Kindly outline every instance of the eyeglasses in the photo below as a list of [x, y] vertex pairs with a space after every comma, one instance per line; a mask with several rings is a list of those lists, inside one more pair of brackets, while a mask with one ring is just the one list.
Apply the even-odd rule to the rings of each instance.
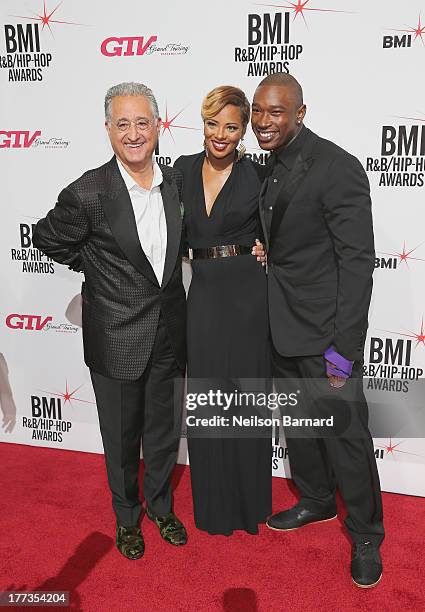
[[147, 119], [139, 119], [134, 121], [126, 120], [120, 120], [116, 123], [112, 123], [117, 130], [123, 133], [129, 131], [131, 125], [135, 125], [137, 131], [146, 131], [153, 128], [154, 122]]

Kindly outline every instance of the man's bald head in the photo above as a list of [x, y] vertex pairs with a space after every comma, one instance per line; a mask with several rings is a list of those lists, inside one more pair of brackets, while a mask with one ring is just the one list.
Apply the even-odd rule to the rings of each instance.
[[251, 117], [252, 127], [261, 148], [265, 150], [273, 150], [288, 145], [301, 129], [306, 110], [303, 100], [303, 94], [301, 86], [294, 77], [286, 73], [274, 73], [261, 81], [254, 94]]
[[259, 83], [258, 88], [264, 86], [281, 86], [285, 87], [290, 90], [294, 100], [295, 104], [300, 108], [303, 104], [303, 91], [301, 86], [297, 80], [291, 75], [286, 73], [280, 72], [271, 74], [266, 77]]

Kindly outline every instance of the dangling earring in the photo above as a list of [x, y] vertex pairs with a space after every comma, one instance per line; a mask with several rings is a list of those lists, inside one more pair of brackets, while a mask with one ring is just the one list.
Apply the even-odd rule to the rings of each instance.
[[243, 137], [237, 149], [237, 161], [239, 161], [244, 157], [246, 150], [246, 148], [243, 143]]
[[208, 152], [208, 148], [205, 140], [204, 138], [204, 142], [203, 144], [206, 157], [208, 158], [209, 153]]

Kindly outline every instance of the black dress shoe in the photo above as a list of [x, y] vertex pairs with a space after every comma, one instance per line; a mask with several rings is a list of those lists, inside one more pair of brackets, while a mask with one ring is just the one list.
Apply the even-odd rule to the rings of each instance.
[[270, 517], [266, 522], [266, 526], [272, 530], [287, 531], [297, 529], [311, 523], [328, 521], [336, 518], [336, 511], [333, 509], [322, 512], [313, 512], [297, 504], [288, 510], [276, 514]]
[[355, 585], [361, 588], [371, 588], [378, 584], [382, 576], [382, 562], [379, 549], [370, 542], [353, 544], [351, 567], [351, 573], [352, 579]]
[[179, 519], [171, 512], [163, 516], [156, 516], [147, 508], [146, 514], [148, 518], [154, 522], [158, 527], [162, 538], [169, 543], [176, 546], [184, 545], [187, 541], [187, 533], [185, 528]]
[[116, 530], [116, 546], [123, 556], [131, 560], [136, 560], [142, 557], [145, 550], [145, 546], [143, 536], [139, 527], [136, 526], [128, 527], [121, 526], [117, 523]]

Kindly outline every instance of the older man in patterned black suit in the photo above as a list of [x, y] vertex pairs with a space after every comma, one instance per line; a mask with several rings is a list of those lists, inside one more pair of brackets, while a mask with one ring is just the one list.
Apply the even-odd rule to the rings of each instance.
[[108, 476], [117, 523], [116, 540], [119, 551], [130, 560], [140, 558], [144, 553], [144, 541], [139, 525], [141, 510], [138, 488], [138, 476], [141, 440], [145, 465], [144, 494], [147, 504], [147, 516], [156, 523], [164, 539], [175, 546], [185, 544], [187, 537], [184, 527], [172, 511], [171, 476], [177, 457], [180, 429], [179, 405], [185, 362], [185, 296], [181, 271], [182, 226], [180, 200], [181, 178], [179, 172], [152, 161], [160, 126], [158, 107], [152, 91], [141, 83], [122, 83], [109, 89], [105, 98], [105, 123], [115, 156], [103, 166], [87, 172], [60, 193], [55, 207], [36, 225], [33, 244], [51, 258], [85, 275], [82, 291], [83, 309], [83, 336], [85, 360], [90, 370], [96, 397]]

